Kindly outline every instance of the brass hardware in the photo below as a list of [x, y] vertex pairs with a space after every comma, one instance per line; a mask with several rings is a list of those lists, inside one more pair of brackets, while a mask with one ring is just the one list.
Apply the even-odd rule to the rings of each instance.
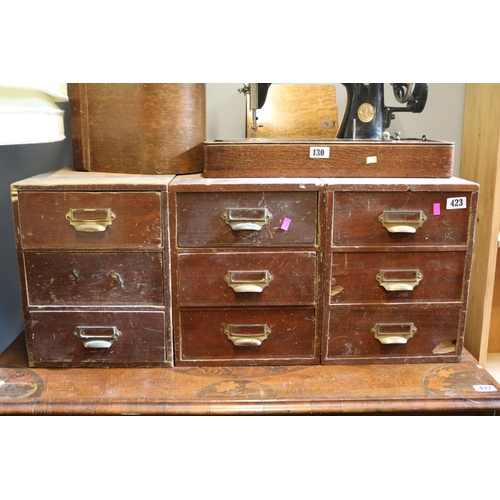
[[78, 273], [75, 269], [71, 269], [68, 276], [70, 280], [71, 281], [75, 282], [79, 280], [80, 278]]
[[115, 327], [85, 326], [79, 326], [73, 333], [78, 340], [83, 343], [85, 348], [109, 348], [117, 339], [122, 333]]
[[124, 283], [122, 278], [121, 275], [115, 272], [111, 272], [109, 275], [112, 280], [120, 287], [123, 288]]
[[220, 215], [232, 229], [236, 231], [241, 230], [252, 230], [259, 231], [272, 218], [272, 214], [265, 208], [228, 208]]
[[365, 102], [360, 105], [358, 109], [358, 117], [360, 121], [364, 123], [368, 123], [371, 122], [375, 115], [375, 110], [373, 106], [369, 103]]
[[230, 271], [225, 275], [224, 279], [233, 290], [237, 293], [241, 293], [254, 292], [261, 293], [265, 287], [267, 287], [273, 278], [269, 271], [264, 270], [262, 271]]
[[388, 324], [376, 324], [371, 331], [375, 338], [383, 344], [406, 344], [408, 340], [413, 337], [417, 329], [413, 323], [398, 323], [392, 324], [386, 323]]
[[404, 270], [382, 270], [377, 274], [376, 278], [380, 285], [388, 291], [412, 291], [419, 283], [423, 277], [423, 276], [418, 269], [406, 269]]
[[422, 210], [408, 211], [392, 211], [385, 211], [379, 216], [379, 220], [384, 228], [386, 228], [389, 233], [415, 233], [417, 229], [423, 225], [427, 218]]
[[264, 340], [266, 340], [271, 331], [271, 330], [267, 324], [243, 324], [241, 325], [228, 325], [224, 328], [224, 332], [228, 339], [232, 341], [235, 346], [242, 347], [256, 347], [261, 345]]
[[66, 217], [72, 226], [79, 232], [103, 232], [111, 225], [116, 216], [110, 209], [77, 209], [71, 208]]
[[11, 202], [13, 203], [18, 201], [18, 189], [14, 188], [16, 187], [11, 187], [11, 192], [10, 190], [11, 198]]

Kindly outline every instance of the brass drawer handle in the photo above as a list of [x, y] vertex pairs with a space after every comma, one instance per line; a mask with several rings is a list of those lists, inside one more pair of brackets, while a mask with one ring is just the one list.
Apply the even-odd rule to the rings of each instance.
[[260, 231], [265, 224], [272, 218], [272, 215], [267, 208], [228, 208], [220, 215], [232, 229], [236, 231], [247, 230], [251, 230]]
[[266, 340], [271, 331], [271, 330], [267, 324], [244, 324], [240, 325], [227, 325], [224, 330], [225, 335], [232, 341], [235, 346], [242, 347], [257, 347], [261, 345], [264, 340]]
[[384, 228], [386, 228], [389, 233], [416, 233], [417, 229], [423, 225], [427, 218], [421, 209], [414, 211], [385, 211], [379, 216], [379, 220]]
[[80, 232], [103, 232], [111, 225], [116, 216], [110, 209], [77, 209], [71, 208], [66, 216], [71, 226], [75, 227], [76, 230]]
[[406, 344], [409, 339], [413, 337], [417, 329], [413, 323], [397, 323], [393, 324], [385, 323], [375, 324], [371, 331], [375, 338], [383, 344]]
[[230, 271], [225, 275], [224, 279], [233, 290], [237, 293], [249, 293], [247, 292], [261, 293], [265, 287], [267, 287], [273, 278], [269, 271], [264, 270], [262, 271]]
[[382, 270], [377, 274], [376, 278], [380, 285], [388, 291], [412, 291], [419, 283], [423, 277], [423, 276], [418, 269], [409, 269], [407, 270]]
[[80, 326], [73, 332], [78, 341], [83, 342], [84, 348], [109, 348], [117, 339], [122, 333], [115, 327], [84, 326]]

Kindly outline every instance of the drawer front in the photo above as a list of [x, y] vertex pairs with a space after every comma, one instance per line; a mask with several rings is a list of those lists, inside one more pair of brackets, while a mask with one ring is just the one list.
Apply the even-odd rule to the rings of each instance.
[[364, 253], [333, 253], [332, 258], [332, 265], [330, 295], [330, 303], [377, 302], [417, 302], [422, 301], [445, 302], [461, 302], [463, 289], [463, 275], [466, 256], [465, 252], [386, 252]]
[[357, 307], [339, 306], [331, 308], [329, 315], [328, 336], [326, 360], [337, 360], [375, 361], [392, 360], [396, 362], [411, 362], [411, 358], [416, 358], [424, 356], [428, 359], [439, 354], [455, 354], [455, 343], [459, 336], [460, 306], [406, 306], [376, 307]]
[[317, 242], [318, 192], [236, 192], [198, 193], [177, 193], [177, 245], [182, 248], [191, 247], [262, 247], [315, 246]]
[[164, 363], [166, 359], [165, 336], [165, 316], [163, 312], [86, 312], [67, 311], [63, 312], [35, 312], [31, 314], [30, 335], [29, 341], [32, 345], [32, 356], [35, 363], [77, 364], [83, 365], [104, 364], [153, 364]]
[[279, 361], [280, 365], [314, 361], [315, 313], [313, 309], [288, 310], [277, 309], [239, 310], [198, 310], [180, 311], [180, 355], [176, 362], [207, 362], [227, 364], [269, 364]]
[[[338, 246], [405, 245], [467, 245], [469, 241], [469, 223], [471, 194], [460, 192], [392, 192], [382, 193], [376, 192], [362, 193], [342, 192], [334, 194], [333, 244]], [[457, 206], [452, 209], [447, 209], [447, 204]]]
[[179, 278], [178, 294], [181, 306], [232, 306], [243, 305], [247, 306], [266, 305], [311, 305], [315, 304], [316, 254], [311, 252], [234, 252], [232, 253], [191, 253], [180, 254], [178, 258]]
[[27, 291], [30, 306], [113, 305], [143, 305], [160, 306], [164, 304], [163, 288], [162, 253], [37, 253], [25, 252]]
[[21, 241], [24, 249], [94, 249], [125, 248], [144, 249], [162, 248], [163, 244], [160, 194], [156, 192], [21, 192], [19, 194], [19, 206]]

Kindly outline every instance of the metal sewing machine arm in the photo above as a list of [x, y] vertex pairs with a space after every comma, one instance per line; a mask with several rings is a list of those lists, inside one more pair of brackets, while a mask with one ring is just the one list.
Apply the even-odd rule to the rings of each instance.
[[262, 108], [267, 98], [267, 94], [271, 83], [251, 83], [238, 90], [240, 92], [246, 95], [249, 95], [249, 108], [251, 112], [252, 116], [252, 134], [256, 136], [258, 124], [257, 110]]

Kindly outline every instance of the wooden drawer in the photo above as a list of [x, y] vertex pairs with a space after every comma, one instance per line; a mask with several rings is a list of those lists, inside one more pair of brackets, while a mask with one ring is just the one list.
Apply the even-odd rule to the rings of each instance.
[[[461, 306], [422, 305], [418, 306], [408, 304], [401, 306], [367, 306], [361, 307], [337, 306], [330, 309], [326, 349], [324, 353], [324, 361], [361, 363], [366, 362], [410, 362], [430, 362], [439, 356], [455, 357], [454, 361], [458, 360], [455, 350], [455, 343], [459, 337], [459, 328], [461, 316]], [[401, 341], [406, 338], [406, 343], [383, 343]], [[377, 339], [376, 334], [381, 340]]]
[[161, 252], [145, 253], [64, 253], [47, 252], [43, 253], [25, 252], [25, 262], [28, 302], [30, 306], [54, 306], [91, 305], [143, 305], [160, 306], [164, 304], [163, 288], [163, 256]]
[[282, 364], [300, 364], [318, 362], [320, 358], [315, 355], [315, 311], [311, 309], [268, 309], [250, 310], [235, 309], [231, 310], [189, 310], [180, 312], [180, 339], [178, 339], [178, 353], [175, 364], [225, 364], [252, 365], [277, 363]]
[[[333, 245], [341, 246], [406, 245], [467, 245], [469, 241], [469, 223], [471, 200], [471, 192], [338, 192], [334, 193]], [[457, 205], [452, 209], [447, 209], [447, 204]]]
[[162, 248], [163, 239], [160, 192], [49, 192], [19, 191], [20, 240], [24, 249], [98, 249], [121, 248], [145, 249]]
[[[165, 312], [130, 312], [66, 311], [64, 312], [32, 312], [28, 342], [32, 366], [51, 364], [59, 366], [70, 365], [95, 366], [126, 364], [142, 365], [166, 363], [165, 336]], [[93, 343], [86, 347], [83, 342], [93, 342], [97, 345], [106, 345], [111, 342], [109, 347], [93, 347]], [[83, 339], [78, 340], [76, 333]]]
[[[191, 247], [268, 247], [315, 246], [317, 242], [318, 208], [318, 192], [289, 192], [263, 191], [261, 192], [177, 192], [177, 245], [182, 248]], [[287, 222], [285, 218], [289, 221], [287, 229], [283, 224]]]
[[264, 305], [268, 306], [285, 305], [311, 305], [315, 304], [316, 254], [312, 252], [234, 252], [230, 253], [183, 253], [178, 256], [179, 280], [178, 291], [180, 306], [235, 306], [240, 305], [251, 306]]
[[394, 302], [420, 302], [424, 301], [441, 302], [462, 302], [464, 270], [466, 256], [465, 252], [446, 252], [363, 252], [333, 253], [332, 258], [330, 297], [330, 304], [338, 303], [371, 302], [379, 303]]

